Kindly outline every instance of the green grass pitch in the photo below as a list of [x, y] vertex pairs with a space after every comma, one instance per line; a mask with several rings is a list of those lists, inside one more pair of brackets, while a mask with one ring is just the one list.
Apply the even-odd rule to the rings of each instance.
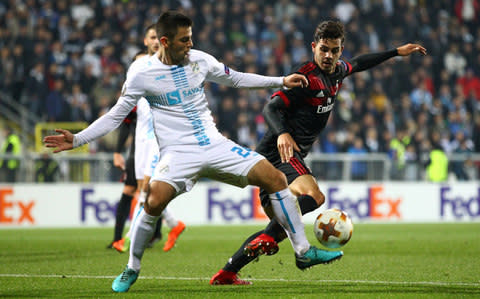
[[[113, 228], [90, 229], [0, 229], [0, 298], [339, 298], [480, 298], [480, 223], [449, 223], [445, 224], [355, 224], [352, 240], [343, 248], [345, 255], [340, 261], [327, 265], [318, 265], [306, 271], [300, 271], [295, 267], [292, 248], [288, 241], [281, 242], [279, 254], [270, 257], [264, 256], [241, 270], [241, 277], [254, 283], [250, 286], [209, 286], [209, 278], [220, 269], [245, 238], [263, 226], [188, 226], [173, 250], [167, 253], [162, 252], [163, 243], [159, 243], [154, 249], [147, 249], [143, 259], [140, 277], [127, 294], [116, 294], [111, 291], [112, 280], [122, 271], [128, 259], [128, 255], [104, 248], [113, 235]], [[314, 238], [311, 225], [306, 230], [312, 244], [320, 245]]]

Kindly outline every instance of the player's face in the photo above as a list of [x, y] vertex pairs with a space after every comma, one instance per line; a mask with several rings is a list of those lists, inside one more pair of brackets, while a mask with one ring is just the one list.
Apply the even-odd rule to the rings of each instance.
[[166, 49], [171, 59], [173, 64], [179, 64], [187, 58], [189, 50], [193, 47], [192, 34], [192, 27], [178, 27], [177, 33], [172, 40], [167, 40], [168, 47]]
[[144, 44], [147, 48], [148, 52], [148, 55], [152, 55], [157, 52], [160, 46], [160, 45], [156, 32], [157, 31], [153, 29], [149, 29], [144, 39]]
[[342, 53], [344, 47], [341, 43], [341, 38], [337, 39], [321, 39], [317, 42], [312, 42], [312, 51], [314, 55], [314, 61], [324, 72], [329, 73], [333, 73], [335, 69], [335, 66]]

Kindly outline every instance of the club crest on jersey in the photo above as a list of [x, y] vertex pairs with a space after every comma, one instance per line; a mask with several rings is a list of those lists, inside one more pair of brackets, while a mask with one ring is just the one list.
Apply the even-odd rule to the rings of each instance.
[[199, 66], [197, 62], [193, 62], [191, 65], [192, 72], [194, 73], [198, 73], [200, 69], [199, 70]]
[[228, 66], [224, 65], [224, 70], [225, 74], [230, 75], [230, 70]]

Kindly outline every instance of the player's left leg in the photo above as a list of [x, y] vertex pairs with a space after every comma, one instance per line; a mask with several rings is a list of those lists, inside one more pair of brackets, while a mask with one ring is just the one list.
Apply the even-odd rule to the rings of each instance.
[[[254, 260], [261, 254], [272, 255], [278, 251], [278, 243], [287, 238], [285, 231], [279, 223], [273, 218], [265, 229], [255, 233], [249, 237], [228, 261], [223, 268], [212, 277], [209, 284], [235, 284], [237, 278], [236, 274], [249, 263]], [[316, 209], [324, 203], [325, 199], [324, 195], [319, 189], [314, 177], [309, 174], [300, 175], [293, 169], [289, 169], [289, 166], [283, 166], [282, 171], [287, 174], [287, 179], [291, 182], [289, 187], [293, 194], [297, 196], [298, 201], [302, 215], [310, 212]], [[266, 192], [261, 192], [262, 204], [267, 205], [269, 203]]]
[[[246, 283], [239, 283], [240, 279], [236, 276], [240, 270], [252, 261], [256, 259], [260, 254], [272, 255], [278, 251], [278, 245], [276, 244], [287, 238], [285, 231], [279, 223], [275, 220], [271, 220], [265, 229], [257, 232], [248, 237], [240, 247], [228, 261], [223, 268], [212, 277], [209, 284], [219, 285], [228, 284], [248, 284]], [[298, 197], [299, 205], [303, 214], [307, 213], [316, 209], [317, 208], [315, 200], [308, 195], [303, 195]], [[260, 250], [253, 250], [253, 247], [262, 249]]]
[[153, 234], [156, 223], [161, 216], [161, 214], [170, 201], [180, 194], [189, 191], [195, 184], [197, 175], [199, 172], [204, 161], [202, 156], [194, 152], [196, 148], [189, 149], [182, 148], [181, 152], [172, 150], [165, 152], [152, 177], [152, 181], [149, 185], [149, 190], [144, 207], [136, 218], [132, 231], [130, 251], [128, 263], [126, 269], [114, 281], [111, 288], [116, 292], [127, 292], [131, 286], [136, 280], [140, 271], [142, 258], [148, 243]]
[[136, 280], [140, 271], [140, 262], [147, 245], [153, 234], [155, 225], [163, 210], [176, 195], [177, 191], [174, 186], [162, 181], [153, 181], [150, 185], [150, 191], [144, 206], [140, 213], [136, 219], [132, 230], [131, 243], [129, 259], [127, 266], [123, 272], [115, 279], [112, 285], [112, 290], [116, 292], [127, 292], [131, 286]]

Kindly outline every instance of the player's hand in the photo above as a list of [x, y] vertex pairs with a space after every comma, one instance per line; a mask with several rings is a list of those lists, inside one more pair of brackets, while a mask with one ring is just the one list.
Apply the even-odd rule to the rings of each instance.
[[123, 156], [119, 153], [115, 152], [113, 155], [113, 165], [118, 168], [122, 170], [123, 171], [125, 171], [125, 161]]
[[295, 151], [300, 152], [300, 149], [289, 133], [284, 133], [280, 135], [279, 134], [277, 141], [277, 146], [281, 159], [282, 163], [288, 163], [293, 156], [294, 152]]
[[300, 87], [303, 88], [308, 86], [308, 82], [307, 78], [303, 75], [299, 74], [292, 74], [285, 77], [284, 77], [283, 81], [283, 85], [288, 88]]
[[74, 136], [70, 131], [61, 129], [55, 129], [56, 132], [61, 134], [59, 135], [55, 135], [45, 136], [43, 140], [43, 144], [44, 143], [46, 147], [52, 148], [56, 148], [53, 152], [53, 153], [57, 153], [62, 151], [69, 150], [73, 149], [73, 142]]
[[427, 54], [427, 50], [422, 46], [418, 44], [412, 44], [408, 43], [410, 44], [406, 44], [397, 48], [398, 54], [400, 56], [407, 56], [415, 52], [418, 52], [422, 54], [422, 55], [426, 55]]

